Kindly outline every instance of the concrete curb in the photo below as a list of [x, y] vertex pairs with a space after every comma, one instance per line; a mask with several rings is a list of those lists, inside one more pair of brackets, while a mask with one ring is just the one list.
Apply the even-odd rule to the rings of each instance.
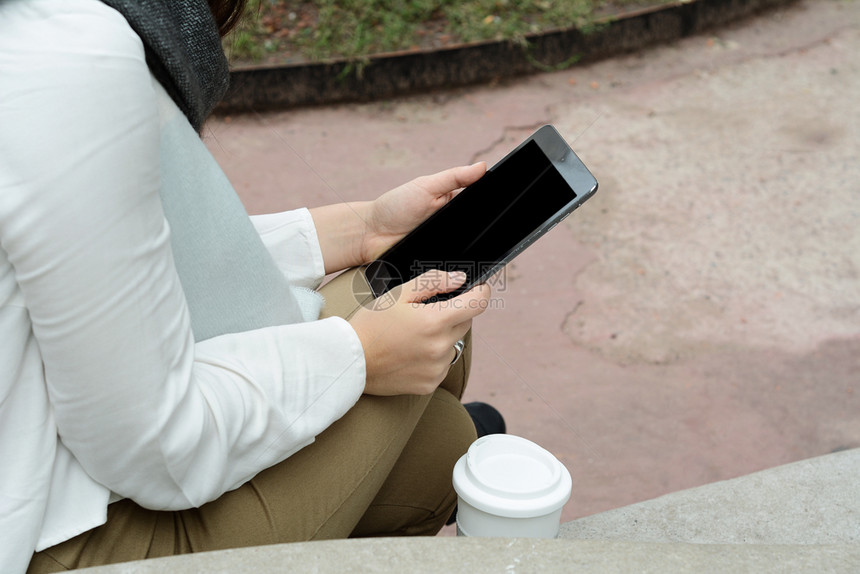
[[591, 573], [596, 574], [659, 573], [720, 574], [728, 572], [782, 573], [786, 572], [845, 573], [855, 572], [860, 556], [860, 546], [848, 544], [834, 545], [753, 545], [655, 544], [616, 541], [483, 538], [386, 538], [311, 542], [254, 547], [152, 559], [81, 570], [90, 574], [189, 574], [199, 572], [241, 574], [303, 572], [331, 573], [430, 574], [441, 572], [467, 572], [472, 574], [525, 573], [546, 574]]
[[860, 548], [860, 490], [856, 486], [856, 478], [860, 473], [860, 447], [799, 461], [732, 479], [672, 493], [660, 497], [575, 520], [562, 525], [560, 537], [566, 539], [588, 539], [664, 543], [798, 545], [854, 544]]
[[337, 572], [420, 573], [451, 572], [490, 573], [502, 572], [569, 573], [681, 572], [694, 574], [732, 572], [857, 572], [860, 564], [857, 515], [858, 499], [854, 484], [860, 462], [860, 448], [806, 460], [685, 491], [567, 523], [557, 540], [435, 537], [375, 538], [292, 543], [191, 554], [117, 564], [84, 570], [93, 574], [139, 574], [209, 572], [251, 573], [262, 572]]
[[463, 86], [555, 69], [576, 57], [579, 63], [593, 61], [658, 43], [675, 40], [718, 25], [723, 25], [772, 7], [789, 4], [795, 0], [688, 0], [608, 18], [588, 34], [576, 29], [560, 31], [529, 37], [525, 48], [506, 41], [469, 44], [437, 51], [392, 53], [373, 57], [360, 78], [349, 71], [350, 61], [340, 61], [271, 67], [251, 67], [231, 71], [231, 87], [215, 112], [222, 113], [257, 111], [349, 102], [369, 101], [438, 89]]

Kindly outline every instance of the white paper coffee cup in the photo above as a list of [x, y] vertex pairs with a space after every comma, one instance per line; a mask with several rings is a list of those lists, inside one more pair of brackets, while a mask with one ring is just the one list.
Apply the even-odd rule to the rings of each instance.
[[476, 440], [454, 466], [453, 485], [458, 495], [457, 528], [458, 536], [556, 538], [559, 532], [562, 508], [570, 498], [572, 481], [569, 472], [551, 453], [527, 439], [511, 435], [493, 434]]

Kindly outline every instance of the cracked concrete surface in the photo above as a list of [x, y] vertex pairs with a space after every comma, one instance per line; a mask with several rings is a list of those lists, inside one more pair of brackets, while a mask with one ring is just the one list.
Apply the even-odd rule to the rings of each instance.
[[466, 399], [491, 401], [505, 413], [510, 431], [540, 443], [564, 461], [574, 478], [574, 494], [564, 513], [565, 520], [860, 444], [860, 157], [860, 58], [860, 2], [809, 0], [700, 36], [596, 64], [489, 86], [377, 103], [212, 119], [207, 125], [205, 139], [252, 213], [372, 197], [417, 175], [480, 159], [493, 163], [541, 123], [555, 123], [601, 182], [596, 196], [508, 267], [494, 294], [501, 306], [476, 320], [473, 375]]
[[[857, 57], [841, 44], [853, 31], [843, 31], [828, 42], [802, 47], [811, 66], [800, 69], [791, 55], [758, 57], [729, 66], [717, 66], [670, 80], [656, 90], [647, 85], [634, 86], [595, 106], [601, 114], [600, 135], [587, 132], [581, 140], [604, 153], [594, 160], [607, 174], [587, 216], [568, 223], [574, 238], [593, 245], [598, 259], [578, 277], [574, 288], [583, 291], [583, 304], [565, 325], [565, 332], [577, 343], [621, 361], [673, 362], [720, 347], [811, 350], [823, 339], [855, 335], [860, 321], [860, 234], [856, 233], [860, 220], [856, 174], [860, 110], [852, 104], [860, 92]], [[616, 152], [631, 147], [648, 155], [649, 170]], [[673, 93], [684, 93], [684, 99], [666, 97]], [[825, 110], [843, 110], [837, 118]]]

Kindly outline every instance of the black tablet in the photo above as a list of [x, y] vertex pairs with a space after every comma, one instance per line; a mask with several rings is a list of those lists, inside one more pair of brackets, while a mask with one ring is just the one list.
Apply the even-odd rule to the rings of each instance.
[[549, 124], [539, 129], [489, 170], [480, 180], [466, 188], [382, 255], [366, 267], [365, 276], [375, 298], [431, 269], [466, 272], [466, 283], [455, 291], [433, 298], [439, 300], [455, 296], [485, 281], [594, 194], [598, 186], [597, 181], [556, 130]]

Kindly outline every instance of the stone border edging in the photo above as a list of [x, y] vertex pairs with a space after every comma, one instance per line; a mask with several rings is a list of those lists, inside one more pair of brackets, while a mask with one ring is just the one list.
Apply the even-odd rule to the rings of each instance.
[[586, 34], [577, 29], [552, 32], [527, 38], [528, 50], [508, 41], [474, 43], [433, 51], [400, 52], [372, 57], [359, 79], [354, 72], [347, 72], [349, 61], [243, 68], [231, 70], [231, 86], [215, 113], [248, 112], [350, 102], [365, 102], [437, 89], [458, 87], [540, 72], [560, 65], [578, 55], [577, 63], [589, 62], [663, 42], [679, 39], [714, 26], [722, 25], [772, 7], [788, 4], [796, 0], [683, 0], [675, 3], [608, 18], [599, 24], [596, 30]]

